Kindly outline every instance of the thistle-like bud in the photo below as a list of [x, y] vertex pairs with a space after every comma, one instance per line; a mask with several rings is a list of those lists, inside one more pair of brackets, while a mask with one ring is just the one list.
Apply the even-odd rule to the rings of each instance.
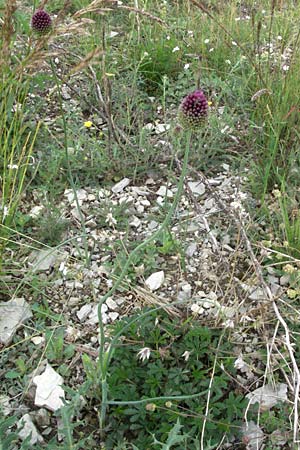
[[194, 130], [202, 126], [208, 114], [208, 103], [206, 98], [204, 94], [201, 90], [196, 90], [186, 96], [182, 101], [179, 108], [179, 120], [183, 128], [193, 129]]
[[52, 20], [49, 14], [45, 11], [40, 9], [35, 12], [32, 17], [31, 22], [31, 26], [34, 32], [35, 32], [40, 35], [44, 35], [50, 32], [52, 27]]

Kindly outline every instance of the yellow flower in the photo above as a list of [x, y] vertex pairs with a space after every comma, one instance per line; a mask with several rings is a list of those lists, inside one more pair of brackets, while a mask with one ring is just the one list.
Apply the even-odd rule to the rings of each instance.
[[293, 299], [298, 296], [298, 294], [297, 290], [292, 289], [288, 289], [287, 292], [288, 297], [291, 299]]
[[85, 122], [84, 123], [84, 127], [87, 128], [91, 128], [93, 124], [91, 121], [87, 121]]
[[209, 101], [207, 102], [209, 107], [210, 106], [212, 105], [212, 101]]
[[291, 264], [287, 264], [283, 267], [283, 271], [290, 274], [296, 271], [295, 266], [294, 268]]
[[154, 403], [150, 403], [148, 404], [147, 404], [145, 408], [146, 408], [147, 411], [155, 411], [156, 409], [156, 405]]

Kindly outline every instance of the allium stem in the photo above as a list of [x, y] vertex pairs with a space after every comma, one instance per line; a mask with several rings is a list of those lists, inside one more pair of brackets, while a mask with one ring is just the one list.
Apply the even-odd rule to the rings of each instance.
[[62, 119], [63, 123], [64, 137], [64, 146], [67, 165], [69, 181], [72, 189], [76, 206], [78, 212], [83, 233], [84, 237], [84, 243], [85, 263], [88, 268], [90, 261], [88, 246], [88, 242], [85, 224], [84, 217], [81, 210], [79, 202], [76, 188], [73, 177], [69, 156], [68, 145], [68, 138], [67, 125], [65, 115], [63, 109], [61, 90], [60, 82], [59, 82], [52, 59], [50, 59], [50, 63], [52, 71], [56, 84], [58, 92], [59, 104]]
[[102, 319], [101, 307], [106, 300], [118, 289], [126, 275], [131, 264], [136, 254], [148, 246], [152, 242], [159, 237], [162, 232], [167, 228], [177, 207], [178, 207], [183, 191], [184, 181], [187, 171], [191, 140], [192, 132], [188, 131], [187, 136], [182, 171], [180, 176], [176, 193], [174, 200], [164, 220], [158, 230], [152, 234], [149, 238], [144, 241], [135, 248], [128, 257], [120, 275], [109, 291], [103, 296], [99, 302], [98, 307], [99, 331], [99, 342], [100, 340], [98, 365], [100, 376], [100, 380], [102, 391], [102, 397], [100, 417], [99, 423], [100, 427], [100, 432], [103, 432], [103, 428], [105, 423], [106, 413], [107, 407], [109, 403], [107, 397], [107, 374], [110, 362], [113, 355], [112, 351], [105, 352], [105, 340], [104, 325]]

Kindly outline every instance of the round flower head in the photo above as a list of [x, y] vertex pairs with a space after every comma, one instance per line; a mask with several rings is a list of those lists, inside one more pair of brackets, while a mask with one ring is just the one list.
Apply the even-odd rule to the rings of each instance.
[[201, 90], [195, 90], [195, 91], [187, 95], [182, 101], [179, 108], [179, 118], [181, 125], [185, 128], [196, 129], [202, 126], [208, 114], [208, 104], [207, 100], [205, 96]]
[[31, 26], [33, 30], [34, 31], [38, 34], [40, 35], [44, 35], [50, 32], [52, 27], [52, 20], [50, 16], [46, 11], [42, 10], [37, 10], [33, 15], [31, 21]]

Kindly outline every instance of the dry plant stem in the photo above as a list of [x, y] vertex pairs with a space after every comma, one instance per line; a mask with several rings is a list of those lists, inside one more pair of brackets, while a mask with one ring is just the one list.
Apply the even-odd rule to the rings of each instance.
[[[115, 128], [111, 113], [111, 101], [110, 97], [107, 97], [107, 101], [104, 100], [100, 86], [95, 73], [92, 67], [90, 66], [89, 65], [89, 69], [92, 75], [96, 88], [96, 93], [97, 95], [100, 108], [105, 112], [104, 117], [107, 123], [109, 129], [109, 133], [110, 137], [113, 136], [115, 140], [119, 145], [120, 143], [119, 137], [118, 133]], [[111, 154], [111, 150], [110, 148], [110, 152]]]
[[250, 241], [245, 230], [242, 219], [235, 214], [232, 210], [228, 210], [227, 206], [218, 195], [214, 192], [205, 176], [202, 173], [198, 172], [191, 168], [201, 179], [206, 186], [208, 190], [214, 197], [217, 202], [224, 211], [231, 216], [234, 222], [240, 230], [248, 252], [258, 280], [268, 299], [272, 304], [276, 317], [284, 329], [285, 335], [285, 345], [288, 351], [290, 358], [293, 370], [294, 411], [293, 432], [293, 443], [299, 443], [298, 434], [299, 406], [300, 380], [300, 373], [298, 365], [294, 355], [294, 350], [291, 342], [289, 329], [287, 324], [280, 312], [276, 303], [275, 298], [266, 282], [265, 282], [261, 265], [255, 255]]
[[108, 385], [107, 378], [111, 352], [105, 350], [105, 338], [104, 327], [102, 319], [101, 308], [104, 303], [120, 286], [127, 273], [135, 255], [140, 251], [141, 251], [150, 243], [157, 239], [164, 230], [169, 224], [176, 209], [180, 201], [183, 189], [184, 181], [187, 169], [191, 139], [191, 132], [188, 132], [182, 170], [179, 180], [176, 194], [173, 202], [163, 222], [157, 231], [155, 232], [148, 238], [136, 247], [129, 255], [120, 275], [112, 287], [101, 299], [98, 306], [99, 332], [99, 363], [98, 363], [100, 375], [100, 380], [102, 391], [102, 396], [101, 409], [99, 415], [100, 432], [103, 433], [105, 423], [107, 406], [108, 404]]
[[81, 210], [77, 194], [76, 188], [73, 177], [69, 157], [68, 146], [68, 142], [67, 125], [62, 103], [61, 87], [59, 83], [59, 79], [58, 79], [52, 59], [50, 59], [50, 63], [53, 75], [57, 86], [60, 110], [63, 123], [64, 137], [64, 146], [69, 178], [70, 184], [72, 189], [76, 206], [80, 219], [80, 221], [84, 237], [84, 243], [85, 263], [87, 267], [90, 262], [89, 252], [88, 247], [88, 243], [86, 230], [84, 218]]
[[14, 32], [13, 21], [13, 15], [17, 9], [17, 4], [16, 0], [7, 0], [4, 12], [4, 19], [3, 24], [1, 28], [1, 38], [2, 44], [0, 54], [0, 70], [9, 67], [11, 54], [11, 45], [12, 37]]
[[209, 407], [210, 403], [211, 393], [214, 377], [216, 368], [218, 353], [222, 338], [222, 336], [221, 335], [218, 345], [214, 361], [213, 367], [209, 384], [208, 391], [206, 406], [205, 411], [201, 433], [200, 442], [200, 448], [201, 450], [205, 450], [204, 438], [206, 425], [207, 420], [209, 412]]

